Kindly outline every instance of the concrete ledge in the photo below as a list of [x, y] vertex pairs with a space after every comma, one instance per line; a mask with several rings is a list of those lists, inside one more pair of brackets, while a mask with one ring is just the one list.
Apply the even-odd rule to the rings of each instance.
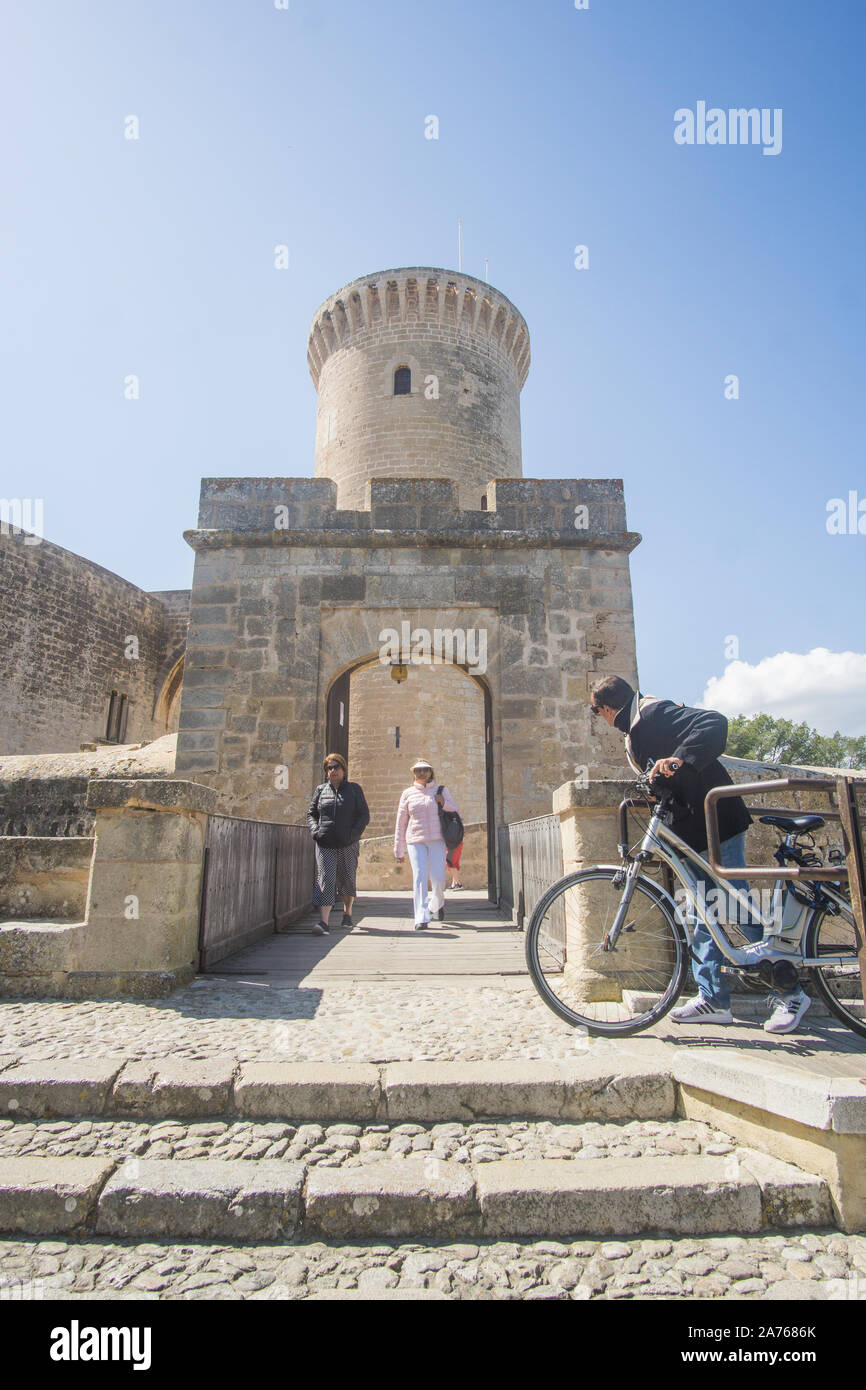
[[89, 1224], [101, 1189], [114, 1166], [114, 1160], [103, 1158], [55, 1158], [23, 1157], [0, 1159], [0, 1231], [42, 1235], [69, 1233], [81, 1230]]
[[260, 1159], [129, 1159], [118, 1169], [114, 1158], [13, 1158], [0, 1160], [0, 1230], [36, 1235], [82, 1233], [125, 1238], [254, 1242], [283, 1240], [297, 1233], [335, 1240], [418, 1238], [437, 1241], [479, 1237], [510, 1238], [668, 1234], [753, 1233], [770, 1226], [777, 1229], [831, 1225], [830, 1199], [823, 1181], [761, 1154], [742, 1151], [729, 1157], [647, 1157], [617, 1160], [503, 1160], [469, 1166], [423, 1154], [342, 1168], [316, 1166], [305, 1170], [302, 1162]]
[[57, 993], [62, 997], [81, 999], [122, 997], [143, 999], [164, 998], [191, 982], [197, 974], [195, 964], [191, 963], [172, 970], [160, 971], [145, 970], [116, 972], [69, 971]]
[[[49, 973], [23, 974], [0, 972], [0, 998], [57, 999], [103, 999], [108, 998], [141, 999], [164, 998], [191, 982], [197, 973], [194, 963], [169, 971], [134, 971], [112, 972], [54, 970]], [[75, 930], [86, 931], [86, 924], [76, 924]]]
[[156, 1236], [241, 1241], [278, 1240], [294, 1233], [300, 1218], [303, 1168], [301, 1164], [272, 1161], [192, 1160], [131, 1160], [125, 1163], [107, 1183], [98, 1202], [95, 1229], [98, 1234], [146, 1239]]
[[109, 1092], [123, 1064], [123, 1059], [86, 1058], [17, 1064], [0, 1072], [0, 1115], [6, 1118], [77, 1117], [84, 1115], [100, 1115], [104, 1112]]
[[479, 1233], [480, 1225], [472, 1174], [462, 1165], [429, 1157], [422, 1159], [393, 1160], [345, 1170], [314, 1167], [307, 1177], [305, 1232], [316, 1232], [327, 1238], [395, 1237], [419, 1234], [438, 1239], [450, 1239]]
[[838, 1133], [866, 1135], [866, 1087], [856, 1078], [834, 1079], [811, 1074], [773, 1062], [764, 1055], [750, 1056], [739, 1050], [734, 1058], [709, 1048], [701, 1048], [676, 1056], [673, 1061], [673, 1077], [680, 1085], [693, 1086], [737, 1102], [818, 1129]]
[[634, 778], [628, 779], [602, 779], [594, 780], [586, 785], [573, 781], [565, 783], [554, 790], [552, 800], [553, 813], [562, 816], [573, 810], [597, 810], [610, 817], [612, 824], [616, 823], [617, 808], [634, 784]]
[[0, 927], [0, 977], [14, 984], [17, 980], [26, 985], [32, 977], [52, 977], [58, 972], [66, 972], [87, 925], [84, 921], [57, 923], [17, 920], [4, 922]]
[[143, 1061], [127, 1063], [115, 1082], [108, 1101], [108, 1113], [149, 1117], [207, 1117], [226, 1114], [232, 1106], [232, 1088], [236, 1065], [230, 1057], [212, 1059]]
[[89, 810], [114, 810], [122, 808], [164, 811], [192, 811], [210, 814], [215, 810], [218, 798], [215, 790], [197, 782], [178, 779], [154, 779], [92, 778], [88, 784], [86, 804]]
[[181, 1118], [235, 1115], [254, 1119], [436, 1122], [490, 1118], [629, 1120], [674, 1118], [676, 1110], [675, 1088], [668, 1072], [628, 1058], [612, 1063], [587, 1058], [572, 1062], [444, 1063], [389, 1064], [383, 1067], [365, 1063], [241, 1063], [239, 1068], [232, 1056], [190, 1061], [161, 1058], [130, 1060], [83, 1059], [19, 1064], [12, 1057], [0, 1072], [0, 1115], [10, 1108], [28, 1116], [111, 1114], [151, 1118]]
[[730, 1232], [756, 1232], [762, 1228], [761, 1190], [757, 1180], [739, 1166], [718, 1158], [642, 1158], [635, 1159], [504, 1161], [488, 1163], [478, 1168], [476, 1182], [485, 1235], [494, 1236], [634, 1235], [652, 1232], [691, 1235]]
[[247, 1063], [242, 1065], [234, 1087], [234, 1102], [238, 1115], [254, 1118], [334, 1120], [376, 1120], [380, 1106], [380, 1083], [378, 1067], [370, 1064], [284, 1063]]
[[657, 1119], [674, 1117], [676, 1101], [675, 1088], [667, 1069], [646, 1067], [631, 1059], [613, 1064], [588, 1058], [573, 1062], [452, 1063], [420, 1063], [386, 1065], [383, 1079], [385, 1117], [391, 1120], [437, 1121], [474, 1120], [478, 1118]]
[[744, 1171], [752, 1175], [760, 1186], [763, 1218], [765, 1226], [783, 1228], [829, 1226], [833, 1224], [833, 1214], [830, 1193], [823, 1179], [773, 1157], [752, 1151], [739, 1155], [739, 1160]]

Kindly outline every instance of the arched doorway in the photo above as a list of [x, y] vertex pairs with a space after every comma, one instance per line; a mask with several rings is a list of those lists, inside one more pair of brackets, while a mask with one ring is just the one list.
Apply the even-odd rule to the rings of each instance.
[[182, 654], [173, 664], [156, 698], [153, 717], [154, 726], [160, 731], [154, 737], [158, 737], [163, 733], [175, 732], [178, 727], [185, 659]]
[[390, 835], [400, 791], [408, 783], [410, 761], [417, 756], [428, 757], [439, 781], [448, 782], [466, 824], [484, 826], [487, 892], [490, 902], [497, 902], [496, 849], [493, 785], [493, 729], [491, 692], [484, 678], [455, 663], [409, 664], [405, 681], [392, 681], [390, 668], [375, 655], [359, 659], [335, 678], [326, 694], [326, 751], [341, 753], [350, 764], [350, 776], [363, 784], [371, 808], [371, 835]]

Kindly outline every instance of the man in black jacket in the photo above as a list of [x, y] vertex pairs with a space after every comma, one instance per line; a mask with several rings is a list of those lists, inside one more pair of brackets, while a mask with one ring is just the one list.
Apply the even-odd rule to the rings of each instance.
[[[637, 773], [652, 765], [651, 780], [665, 778], [676, 799], [671, 829], [706, 859], [707, 843], [704, 800], [710, 788], [733, 783], [718, 759], [725, 749], [728, 725], [726, 718], [716, 711], [693, 708], [650, 696], [641, 696], [622, 677], [607, 676], [593, 688], [591, 710], [625, 735], [627, 758]], [[692, 942], [692, 972], [699, 991], [695, 998], [671, 1012], [670, 1018], [679, 1023], [731, 1023], [730, 988], [721, 972], [725, 960], [704, 923], [696, 922]], [[751, 819], [740, 796], [721, 800], [718, 812], [723, 867], [745, 867], [745, 835]], [[770, 996], [776, 1008], [764, 1027], [768, 1032], [789, 1032], [796, 1028], [809, 1006], [809, 997], [799, 988], [792, 994]], [[761, 928], [748, 921], [738, 921], [739, 929], [752, 940], [760, 940]], [[731, 885], [747, 895], [749, 882], [735, 879]], [[716, 888], [713, 879], [702, 877], [707, 891]]]

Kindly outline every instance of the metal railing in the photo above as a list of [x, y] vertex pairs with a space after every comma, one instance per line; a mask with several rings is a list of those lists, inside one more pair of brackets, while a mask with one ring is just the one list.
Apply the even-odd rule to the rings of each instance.
[[[506, 904], [521, 928], [543, 894], [564, 872], [560, 823], [558, 815], [532, 818], [498, 827], [498, 840], [500, 871], [500, 902]], [[564, 917], [562, 925], [562, 942], [564, 950]]]

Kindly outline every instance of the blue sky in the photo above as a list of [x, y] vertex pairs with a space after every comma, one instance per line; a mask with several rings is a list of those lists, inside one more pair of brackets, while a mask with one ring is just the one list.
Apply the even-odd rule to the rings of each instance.
[[[522, 399], [524, 470], [528, 476], [622, 476], [631, 527], [645, 537], [632, 559], [641, 685], [694, 703], [713, 677], [719, 704], [768, 707], [853, 733], [865, 731], [863, 597], [866, 536], [827, 534], [828, 499], [865, 494], [863, 360], [864, 107], [861, 99], [866, 7], [852, 0], [594, 1], [582, 12], [569, 0], [443, 3], [292, 0], [287, 12], [270, 0], [10, 1], [0, 20], [0, 118], [5, 215], [0, 226], [2, 495], [44, 497], [46, 537], [150, 589], [189, 587], [193, 558], [180, 533], [194, 524], [201, 475], [310, 475], [316, 398], [306, 367], [306, 334], [315, 308], [337, 287], [366, 272], [398, 265], [456, 265], [456, 219], [464, 219], [464, 271], [490, 278], [526, 316], [534, 358]], [[775, 157], [754, 146], [677, 146], [673, 112], [701, 101], [720, 107], [783, 108], [783, 146]], [[275, 244], [290, 246], [290, 270], [273, 269]], [[124, 400], [124, 377], [140, 376], [141, 400]], [[814, 649], [854, 655], [829, 669]], [[574, 269], [575, 245], [589, 246], [589, 270]], [[439, 116], [440, 139], [424, 139], [426, 115]], [[126, 116], [139, 117], [140, 139], [123, 139]], [[725, 400], [724, 378], [738, 375], [740, 399]]]

